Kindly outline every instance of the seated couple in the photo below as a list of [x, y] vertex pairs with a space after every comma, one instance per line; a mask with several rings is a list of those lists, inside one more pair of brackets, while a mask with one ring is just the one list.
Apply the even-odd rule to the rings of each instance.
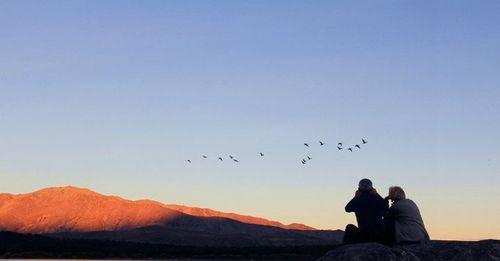
[[[391, 187], [386, 198], [382, 198], [373, 187], [372, 182], [368, 179], [362, 179], [360, 182], [354, 198], [344, 207], [346, 212], [354, 212], [356, 216], [358, 227], [354, 225], [350, 224], [346, 226], [344, 238], [344, 243], [347, 244], [369, 242], [375, 242], [392, 245], [418, 243], [427, 242], [429, 238], [417, 205], [411, 200], [406, 198], [405, 193], [401, 187]], [[389, 199], [393, 203], [389, 208]]]

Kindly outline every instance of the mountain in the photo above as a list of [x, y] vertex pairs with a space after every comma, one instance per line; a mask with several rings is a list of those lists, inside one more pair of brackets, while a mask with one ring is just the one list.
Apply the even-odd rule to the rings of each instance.
[[259, 218], [205, 209], [187, 207], [176, 205], [166, 205], [159, 202], [148, 200], [133, 201], [114, 196], [106, 196], [87, 189], [68, 186], [68, 187], [47, 188], [31, 193], [14, 195], [10, 194], [0, 194], [0, 229], [14, 232], [43, 234], [58, 237], [98, 239], [105, 239], [163, 244], [191, 245], [202, 246], [305, 245], [313, 245], [330, 244], [338, 242], [342, 233], [338, 231], [306, 230], [312, 228], [302, 225], [284, 225], [278, 222]]
[[107, 231], [127, 229], [159, 224], [184, 214], [149, 202], [136, 202], [113, 196], [105, 196], [94, 192], [90, 190], [68, 186], [66, 187], [44, 189], [31, 193], [15, 195], [7, 194], [0, 194], [0, 229], [24, 233], [50, 233], [66, 231], [82, 232], [106, 230]]
[[285, 225], [281, 223], [276, 221], [272, 221], [262, 218], [237, 214], [233, 213], [227, 213], [205, 208], [190, 207], [186, 206], [171, 204], [167, 204], [166, 207], [186, 214], [195, 216], [204, 217], [222, 217], [240, 221], [244, 223], [261, 225], [279, 227], [284, 229], [303, 230], [317, 230], [314, 228], [303, 224], [295, 223]]
[[[171, 204], [167, 205], [151, 200], [141, 200], [133, 201], [114, 196], [106, 196], [87, 189], [69, 186], [63, 187], [46, 188], [32, 193], [15, 195], [9, 194], [0, 194], [0, 228], [7, 228], [19, 232], [42, 233], [49, 233], [65, 231], [75, 231], [86, 232], [90, 231], [115, 230], [155, 225], [178, 216], [183, 213], [193, 216], [204, 217], [224, 217], [245, 223], [278, 227], [286, 229], [305, 230], [314, 230], [314, 228], [301, 224], [295, 224], [285, 225], [279, 222], [261, 218], [217, 211], [209, 209], [183, 206]], [[12, 218], [22, 216], [22, 219]]]

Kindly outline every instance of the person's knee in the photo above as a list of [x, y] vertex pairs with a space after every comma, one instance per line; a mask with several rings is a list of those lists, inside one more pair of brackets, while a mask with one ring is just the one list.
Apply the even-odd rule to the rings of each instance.
[[345, 228], [345, 232], [357, 231], [355, 230], [359, 229], [354, 225], [352, 224], [348, 224]]
[[355, 225], [351, 224], [348, 224], [345, 229], [343, 241], [344, 244], [349, 244], [356, 243], [357, 241], [357, 233], [358, 229]]

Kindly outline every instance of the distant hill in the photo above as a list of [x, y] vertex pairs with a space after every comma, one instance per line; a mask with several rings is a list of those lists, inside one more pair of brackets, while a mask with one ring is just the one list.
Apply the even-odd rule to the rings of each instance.
[[0, 229], [14, 232], [43, 234], [58, 237], [105, 239], [163, 244], [207, 246], [299, 245], [316, 245], [337, 243], [342, 235], [342, 231], [322, 231], [300, 224], [285, 225], [281, 223], [260, 218], [216, 211], [214, 210], [188, 207], [176, 205], [166, 205], [159, 202], [148, 200], [131, 201], [115, 196], [106, 196], [87, 189], [70, 187], [47, 188], [31, 193], [15, 195], [9, 194], [0, 194]]

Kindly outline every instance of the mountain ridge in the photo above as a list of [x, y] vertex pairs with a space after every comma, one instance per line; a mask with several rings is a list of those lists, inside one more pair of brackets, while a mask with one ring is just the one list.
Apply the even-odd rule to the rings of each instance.
[[[0, 229], [4, 229], [24, 233], [52, 233], [64, 231], [86, 232], [95, 231], [104, 231], [135, 228], [143, 226], [158, 225], [162, 220], [172, 218], [183, 214], [200, 217], [220, 217], [232, 219], [243, 223], [277, 227], [285, 229], [302, 230], [317, 230], [314, 228], [301, 224], [294, 223], [286, 225], [280, 222], [252, 216], [224, 212], [206, 208], [193, 207], [175, 204], [165, 204], [161, 202], [148, 199], [130, 200], [118, 196], [101, 194], [87, 188], [71, 186], [63, 186], [59, 187], [48, 187], [28, 193], [15, 194], [5, 193], [0, 193]], [[22, 221], [14, 222], [5, 220], [14, 215], [23, 216], [30, 224], [21, 225]], [[49, 224], [48, 218], [65, 225], [57, 227], [57, 224]], [[98, 208], [117, 212], [101, 213], [93, 213], [100, 209]], [[65, 216], [73, 216], [73, 223], [61, 219]], [[94, 220], [95, 224], [80, 224]], [[116, 222], [109, 222], [110, 218], [117, 218]], [[76, 208], [72, 203], [82, 205]], [[60, 209], [65, 209], [64, 214]], [[38, 219], [34, 218], [38, 214]]]

